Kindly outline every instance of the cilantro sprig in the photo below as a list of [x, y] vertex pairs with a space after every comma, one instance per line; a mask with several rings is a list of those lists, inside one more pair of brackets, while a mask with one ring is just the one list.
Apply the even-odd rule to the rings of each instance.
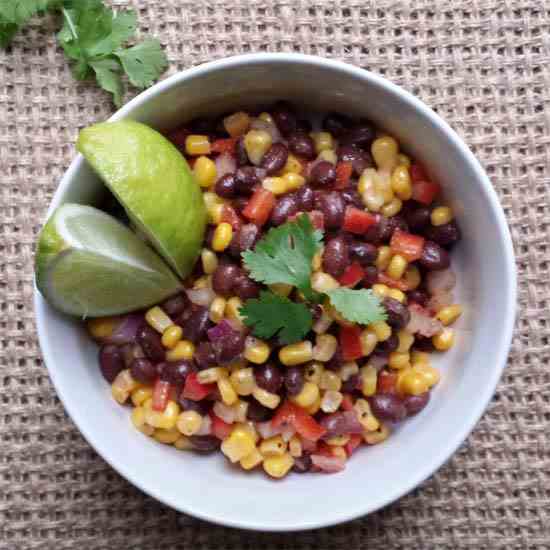
[[[252, 278], [267, 285], [281, 283], [295, 286], [309, 302], [319, 302], [319, 295], [312, 290], [310, 281], [312, 270], [312, 258], [322, 248], [323, 232], [314, 229], [308, 216], [303, 214], [295, 221], [286, 223], [269, 231], [254, 249], [242, 253], [244, 264]], [[283, 343], [291, 343], [301, 340], [312, 328], [312, 318], [307, 306], [269, 292], [262, 292], [259, 299], [247, 300], [240, 311], [246, 325], [252, 328], [255, 335], [261, 338], [269, 338], [278, 333], [279, 340]], [[338, 288], [325, 293], [333, 307], [346, 319], [352, 322], [366, 325], [387, 319], [387, 314], [378, 297], [371, 290], [361, 289]]]
[[124, 45], [134, 36], [137, 26], [137, 16], [134, 10], [124, 10], [116, 12], [104, 5], [103, 0], [0, 0], [0, 47], [7, 47], [18, 30], [34, 15], [48, 11], [62, 13], [63, 25], [57, 36], [58, 42], [72, 63], [73, 74], [77, 80], [84, 80], [95, 77], [100, 87], [112, 94], [114, 103], [117, 107], [121, 106], [125, 87], [123, 78], [124, 74], [132, 85], [141, 89], [149, 86], [160, 76], [167, 66], [167, 59], [157, 39], [150, 38], [130, 47]]

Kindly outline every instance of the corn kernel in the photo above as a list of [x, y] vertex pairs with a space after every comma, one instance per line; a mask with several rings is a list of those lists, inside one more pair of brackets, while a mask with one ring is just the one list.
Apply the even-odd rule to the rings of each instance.
[[375, 169], [371, 168], [366, 168], [361, 174], [358, 183], [358, 191], [362, 196], [365, 192], [374, 191], [374, 184], [377, 173]]
[[379, 428], [375, 431], [367, 432], [363, 434], [363, 439], [367, 444], [372, 445], [380, 443], [384, 441], [388, 438], [390, 434], [390, 430], [388, 424], [381, 423]]
[[318, 384], [320, 383], [322, 375], [324, 370], [324, 366], [318, 362], [312, 362], [307, 365], [304, 371], [304, 376], [305, 380]]
[[449, 325], [455, 322], [459, 318], [462, 313], [462, 307], [458, 304], [452, 304], [454, 305], [447, 306], [438, 311], [436, 318], [445, 326]]
[[333, 335], [329, 334], [321, 334], [316, 336], [316, 343], [312, 350], [314, 360], [319, 361], [325, 362], [330, 361], [336, 351], [338, 345], [337, 340]]
[[402, 153], [398, 153], [398, 164], [405, 167], [410, 168], [411, 164], [411, 159], [406, 155]]
[[403, 201], [411, 199], [412, 195], [412, 187], [410, 175], [408, 168], [406, 166], [399, 164], [394, 170], [391, 177], [391, 182], [392, 188], [397, 197]]
[[173, 349], [166, 351], [166, 360], [169, 361], [190, 360], [193, 358], [195, 347], [193, 343], [187, 340], [180, 340]]
[[388, 286], [383, 284], [377, 283], [372, 286], [372, 290], [378, 297], [383, 298], [387, 296], [390, 289]]
[[198, 372], [197, 377], [198, 382], [202, 384], [208, 384], [217, 382], [223, 378], [227, 378], [228, 374], [227, 369], [223, 367], [211, 367]]
[[320, 410], [321, 402], [321, 398], [320, 393], [318, 397], [309, 407], [305, 408], [306, 412], [310, 415], [314, 415]]
[[253, 439], [254, 443], [256, 444], [259, 442], [260, 438], [253, 421], [248, 421], [241, 423], [240, 423], [236, 425], [247, 431]]
[[134, 389], [131, 393], [131, 399], [133, 404], [137, 407], [141, 405], [148, 399], [152, 397], [153, 391], [151, 387], [141, 386]]
[[228, 222], [223, 222], [218, 224], [214, 232], [212, 240], [212, 246], [213, 250], [217, 252], [221, 252], [227, 248], [232, 240], [233, 232], [232, 226]]
[[239, 111], [228, 116], [223, 119], [223, 123], [224, 127], [228, 134], [232, 137], [238, 137], [246, 133], [250, 125], [250, 119], [249, 115], [245, 112]]
[[411, 363], [413, 367], [417, 365], [430, 365], [430, 355], [429, 353], [416, 350], [412, 350], [410, 356], [411, 354]]
[[282, 347], [279, 351], [279, 359], [282, 364], [286, 366], [293, 366], [307, 362], [311, 360], [313, 356], [313, 347], [311, 341], [304, 341]]
[[255, 445], [254, 439], [248, 430], [239, 425], [234, 428], [229, 436], [222, 442], [221, 449], [228, 459], [233, 463], [240, 461], [240, 460], [254, 451]]
[[285, 165], [282, 170], [282, 173], [285, 174], [290, 173], [301, 174], [303, 170], [303, 166], [297, 157], [292, 154], [289, 154]]
[[406, 270], [403, 276], [403, 279], [409, 289], [412, 290], [416, 289], [421, 283], [421, 277], [420, 272], [417, 266], [413, 265], [409, 265]]
[[265, 363], [268, 359], [271, 352], [271, 347], [264, 341], [250, 336], [246, 338], [245, 345], [244, 353], [243, 354], [244, 358], [251, 362], [256, 364], [260, 364]]
[[398, 348], [395, 350], [400, 353], [405, 353], [409, 351], [411, 347], [414, 342], [414, 335], [407, 330], [403, 329], [398, 331], [397, 335], [398, 339]]
[[363, 356], [367, 356], [371, 354], [374, 350], [378, 341], [375, 333], [371, 328], [366, 328], [361, 332], [360, 339]]
[[144, 407], [136, 406], [132, 411], [130, 418], [132, 423], [136, 429], [147, 435], [152, 435], [155, 429], [145, 423], [145, 412], [143, 408]]
[[101, 317], [87, 320], [86, 324], [88, 331], [93, 339], [100, 340], [110, 337], [113, 333], [115, 329], [121, 321], [121, 318], [117, 316], [111, 316], [109, 317]]
[[176, 429], [155, 429], [153, 434], [153, 438], [160, 443], [167, 444], [173, 444], [181, 437], [181, 433]]
[[343, 447], [339, 446], [332, 446], [331, 448], [332, 456], [336, 457], [337, 458], [341, 458], [345, 460], [347, 460], [347, 455], [346, 451]]
[[315, 145], [316, 152], [319, 153], [325, 150], [333, 149], [334, 143], [332, 136], [329, 132], [312, 132], [310, 135], [312, 138]]
[[185, 436], [182, 436], [180, 433], [180, 437], [174, 442], [174, 447], [178, 449], [179, 450], [190, 450], [194, 449], [190, 439]]
[[455, 339], [455, 335], [453, 329], [446, 327], [439, 333], [432, 337], [432, 342], [436, 350], [441, 351], [446, 351], [450, 349], [454, 344]]
[[397, 165], [399, 149], [397, 141], [393, 138], [389, 136], [385, 136], [374, 140], [371, 146], [371, 153], [376, 164], [380, 168], [391, 170]]
[[320, 405], [321, 410], [326, 413], [331, 413], [336, 412], [339, 408], [341, 404], [343, 399], [343, 394], [339, 391], [333, 390], [329, 390], [324, 392]]
[[389, 265], [392, 257], [392, 249], [388, 246], [379, 246], [377, 257], [375, 263], [376, 267], [381, 271], [385, 271]]
[[388, 360], [388, 365], [390, 368], [398, 370], [410, 367], [410, 355], [408, 352], [402, 353], [394, 351], [390, 353]]
[[376, 391], [377, 385], [378, 373], [376, 369], [372, 366], [366, 365], [360, 369], [361, 377], [361, 390], [364, 396], [368, 397], [374, 395]]
[[302, 455], [302, 445], [301, 441], [299, 437], [295, 435], [293, 435], [289, 441], [288, 446], [289, 452], [292, 457], [301, 457]]
[[317, 160], [329, 162], [334, 165], [338, 164], [337, 163], [337, 155], [334, 149], [327, 149], [320, 152], [317, 157]]
[[281, 283], [275, 283], [273, 284], [268, 286], [269, 290], [275, 294], [280, 295], [278, 296], [288, 297], [292, 291], [293, 290], [293, 286], [289, 284]]
[[312, 265], [311, 263], [312, 271], [320, 271], [322, 264], [322, 258], [323, 250], [321, 250], [314, 254], [314, 255], [312, 259]]
[[163, 412], [152, 410], [152, 399], [148, 399], [143, 405], [145, 412], [145, 419], [146, 423], [155, 428], [170, 429], [174, 428], [176, 425], [180, 411], [179, 405], [173, 401], [169, 400]]
[[375, 213], [380, 211], [384, 204], [384, 196], [373, 189], [366, 189], [362, 194], [362, 198], [363, 202], [368, 210]]
[[373, 323], [369, 325], [369, 328], [373, 330], [376, 336], [378, 341], [381, 342], [386, 341], [391, 335], [391, 328], [389, 324], [384, 321], [378, 321], [380, 322]]
[[292, 172], [288, 172], [281, 178], [285, 181], [286, 187], [286, 192], [296, 190], [303, 186], [305, 182], [304, 176]]
[[319, 385], [320, 389], [334, 391], [340, 391], [342, 384], [341, 378], [334, 372], [329, 370], [325, 370], [321, 375], [321, 379]]
[[345, 382], [352, 376], [359, 373], [359, 367], [355, 361], [351, 361], [343, 364], [339, 372], [340, 378]]
[[287, 185], [287, 181], [282, 177], [278, 177], [267, 177], [263, 179], [262, 183], [262, 187], [273, 193], [275, 195], [280, 195], [284, 194], [289, 191]]
[[161, 341], [164, 347], [168, 349], [173, 349], [182, 338], [183, 331], [181, 327], [176, 325], [173, 325], [164, 330]]
[[337, 280], [327, 273], [320, 271], [315, 271], [311, 276], [311, 286], [314, 291], [321, 293], [325, 293], [330, 290], [336, 289], [340, 286]]
[[247, 415], [249, 404], [247, 401], [239, 400], [233, 405], [233, 409], [235, 412], [235, 422], [243, 423], [247, 421]]
[[285, 476], [290, 470], [294, 464], [294, 458], [290, 454], [286, 453], [280, 456], [270, 456], [265, 458], [263, 462], [263, 468], [267, 474], [274, 478], [281, 478]]
[[158, 306], [154, 306], [147, 311], [145, 317], [148, 324], [158, 332], [162, 334], [169, 327], [175, 325], [172, 321], [164, 311]]
[[262, 121], [272, 125], [275, 124], [273, 119], [271, 115], [267, 112], [263, 112], [257, 117]]
[[240, 315], [239, 310], [242, 308], [243, 304], [240, 298], [235, 296], [227, 300], [225, 315], [230, 319], [237, 321], [242, 324], [243, 320], [242, 316]]
[[253, 129], [248, 131], [244, 138], [244, 146], [251, 163], [257, 166], [260, 164], [264, 155], [269, 149], [271, 147], [272, 141], [271, 135], [265, 130], [257, 130]]
[[333, 322], [333, 319], [329, 312], [323, 308], [322, 314], [318, 320], [314, 324], [312, 328], [316, 334], [321, 334], [326, 333], [330, 326]]
[[222, 296], [217, 296], [210, 305], [209, 310], [209, 317], [212, 322], [217, 324], [224, 318], [224, 314], [226, 306], [226, 301]]
[[349, 442], [350, 438], [350, 435], [346, 434], [341, 434], [343, 435], [334, 436], [326, 440], [326, 442], [328, 445], [340, 447], [345, 445]]
[[263, 462], [264, 458], [263, 456], [257, 448], [254, 448], [251, 453], [240, 459], [240, 466], [245, 470], [250, 470], [258, 466]]
[[256, 385], [253, 370], [252, 368], [244, 368], [233, 372], [230, 377], [230, 380], [234, 388], [238, 395], [243, 396], [251, 395]]
[[372, 413], [370, 406], [367, 400], [363, 399], [357, 399], [353, 407], [357, 414], [358, 420], [367, 432], [372, 432], [376, 430], [381, 426], [379, 422]]
[[431, 221], [432, 225], [437, 226], [443, 225], [449, 223], [453, 218], [453, 213], [450, 207], [441, 206], [433, 209], [431, 213]]
[[411, 368], [408, 368], [403, 370], [403, 374], [398, 379], [397, 386], [398, 392], [410, 395], [419, 395], [427, 391], [430, 387], [421, 372], [415, 371]]
[[185, 146], [186, 154], [193, 156], [206, 155], [210, 154], [211, 150], [210, 144], [208, 136], [204, 135], [190, 135], [186, 137]]
[[403, 275], [408, 265], [407, 261], [404, 257], [399, 254], [395, 254], [391, 259], [387, 268], [387, 273], [389, 277], [395, 280], [399, 280]]
[[220, 223], [225, 203], [223, 199], [214, 193], [208, 191], [203, 193], [203, 198], [209, 218], [208, 222], [216, 225]]
[[234, 405], [238, 400], [237, 394], [228, 378], [222, 378], [217, 381], [217, 386], [223, 403], [229, 406]]
[[209, 158], [205, 156], [201, 156], [196, 159], [193, 168], [193, 172], [197, 181], [202, 188], [209, 188], [214, 184], [217, 178], [217, 172], [215, 163]]
[[385, 205], [389, 204], [395, 197], [391, 184], [390, 172], [381, 168], [376, 174], [374, 179], [376, 192], [381, 196]]
[[216, 270], [218, 266], [218, 260], [216, 254], [212, 251], [206, 248], [201, 251], [201, 261], [203, 270], [205, 274], [209, 275], [213, 274]]
[[194, 281], [193, 285], [193, 289], [199, 289], [211, 287], [211, 276], [202, 276]]
[[262, 388], [256, 386], [252, 393], [253, 397], [261, 404], [270, 409], [275, 409], [280, 403], [281, 399], [279, 395], [269, 392]]
[[397, 197], [395, 197], [392, 199], [380, 209], [381, 214], [387, 217], [391, 217], [397, 215], [401, 210], [403, 205], [402, 200]]
[[290, 400], [296, 404], [301, 407], [306, 408], [312, 405], [319, 399], [320, 395], [319, 389], [318, 385], [312, 382], [306, 381], [300, 393], [294, 396], [290, 397]]
[[120, 404], [125, 403], [129, 397], [131, 392], [140, 385], [132, 376], [129, 369], [125, 369], [118, 373], [111, 386], [112, 397]]
[[270, 438], [266, 439], [260, 444], [259, 449], [263, 456], [278, 456], [282, 455], [286, 452], [287, 448], [287, 444], [279, 434]]
[[412, 370], [421, 374], [429, 388], [433, 387], [435, 385], [439, 382], [441, 377], [439, 371], [435, 368], [427, 364], [418, 363], [413, 365]]
[[386, 296], [394, 299], [402, 303], [406, 302], [406, 295], [401, 290], [394, 288], [389, 288], [387, 292]]

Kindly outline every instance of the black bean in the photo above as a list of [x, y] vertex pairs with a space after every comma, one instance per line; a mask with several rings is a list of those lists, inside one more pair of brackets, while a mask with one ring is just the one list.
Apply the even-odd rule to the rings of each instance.
[[401, 399], [393, 394], [378, 394], [368, 398], [369, 403], [373, 414], [379, 419], [394, 422], [402, 421], [407, 415], [407, 411]]
[[210, 248], [212, 247], [212, 241], [215, 229], [216, 228], [212, 225], [208, 225], [206, 231], [205, 238], [204, 238], [206, 246]]
[[299, 206], [299, 210], [307, 212], [313, 210], [314, 206], [314, 191], [309, 186], [305, 185], [300, 188], [296, 193], [296, 197]]
[[260, 167], [266, 170], [267, 175], [272, 175], [280, 171], [286, 164], [288, 156], [288, 149], [283, 143], [274, 143], [264, 155]]
[[345, 145], [339, 147], [337, 151], [338, 160], [342, 162], [348, 162], [352, 164], [354, 174], [359, 177], [366, 168], [374, 167], [374, 164], [371, 155], [366, 151], [360, 149], [353, 145]]
[[200, 436], [194, 435], [189, 437], [190, 442], [193, 447], [193, 449], [199, 452], [212, 452], [218, 449], [221, 444], [221, 440], [214, 436], [206, 435]]
[[410, 320], [410, 313], [407, 307], [397, 300], [388, 297], [383, 299], [383, 305], [386, 311], [388, 317], [387, 322], [389, 325], [398, 330], [404, 328]]
[[157, 365], [157, 370], [161, 379], [175, 385], [182, 385], [185, 383], [187, 376], [191, 373], [196, 371], [196, 367], [191, 361], [183, 360], [179, 360], [174, 362], [165, 362]]
[[309, 176], [309, 180], [312, 185], [322, 187], [327, 187], [334, 183], [336, 176], [336, 172], [335, 168], [333, 164], [327, 161], [321, 161], [316, 164], [311, 171]]
[[216, 352], [210, 342], [201, 342], [194, 352], [193, 359], [195, 363], [199, 370], [204, 370], [211, 367], [216, 366], [217, 360]]
[[415, 340], [413, 344], [413, 348], [420, 351], [429, 352], [433, 352], [435, 348], [434, 348], [432, 340], [430, 337], [424, 337], [418, 334], [415, 335]]
[[240, 274], [240, 268], [233, 264], [219, 264], [214, 272], [212, 276], [212, 288], [218, 295], [226, 296], [230, 295], [235, 284]]
[[212, 344], [212, 346], [216, 355], [216, 359], [221, 363], [230, 363], [243, 352], [245, 344], [245, 334], [235, 330], [224, 336]]
[[361, 378], [359, 374], [352, 374], [347, 380], [343, 382], [342, 386], [341, 391], [345, 393], [351, 393], [361, 387]]
[[378, 214], [375, 214], [376, 223], [370, 225], [362, 237], [366, 242], [371, 243], [377, 244], [381, 242], [381, 235], [383, 232], [382, 224], [385, 222], [386, 218]]
[[120, 349], [122, 354], [124, 363], [126, 368], [130, 368], [133, 361], [136, 359], [145, 357], [143, 350], [140, 345], [136, 343], [137, 344], [127, 344], [123, 345]]
[[334, 191], [321, 195], [320, 202], [321, 210], [324, 216], [325, 229], [339, 229], [342, 225], [344, 218], [345, 204], [339, 192]]
[[132, 377], [139, 382], [146, 383], [150, 383], [154, 381], [157, 375], [157, 370], [153, 363], [147, 359], [143, 358], [138, 358], [133, 361], [131, 365], [130, 370]]
[[273, 411], [270, 409], [262, 405], [254, 399], [253, 399], [248, 402], [247, 414], [247, 418], [255, 422], [261, 422], [266, 421], [271, 419], [273, 415]]
[[407, 294], [408, 302], [414, 302], [424, 307], [426, 306], [429, 299], [427, 293], [421, 290], [416, 289], [408, 292]]
[[376, 135], [374, 126], [368, 122], [364, 122], [355, 125], [344, 133], [340, 138], [339, 141], [342, 145], [353, 145], [360, 148], [365, 149], [369, 148]]
[[255, 168], [251, 166], [245, 166], [237, 169], [235, 175], [236, 189], [238, 193], [247, 194], [251, 193], [254, 186], [259, 184], [260, 180], [258, 176]]
[[450, 264], [450, 258], [448, 252], [437, 243], [429, 240], [425, 242], [421, 258], [419, 260], [420, 265], [430, 271], [442, 270], [448, 268]]
[[190, 410], [197, 412], [203, 416], [208, 413], [210, 406], [209, 402], [204, 400], [200, 401], [194, 401], [190, 399], [184, 398], [181, 392], [178, 397], [178, 402], [183, 411]]
[[296, 130], [302, 132], [309, 133], [313, 130], [312, 125], [310, 121], [306, 119], [301, 119], [297, 121]]
[[395, 230], [399, 228], [402, 231], [408, 231], [408, 224], [402, 216], [398, 214], [389, 218], [381, 216], [379, 220], [379, 233], [380, 241], [385, 242], [390, 241], [393, 234]]
[[461, 240], [461, 232], [455, 221], [451, 221], [450, 223], [438, 226], [430, 226], [425, 229], [424, 236], [428, 239], [435, 242], [440, 245], [445, 247], [449, 247]]
[[295, 154], [308, 160], [312, 160], [315, 156], [315, 147], [314, 143], [312, 139], [307, 133], [303, 132], [294, 132], [289, 136], [288, 141], [288, 145], [291, 152]]
[[146, 357], [155, 363], [163, 361], [165, 356], [165, 349], [161, 341], [161, 337], [159, 333], [147, 324], [144, 323], [138, 330], [136, 338], [137, 342], [141, 347]]
[[329, 240], [326, 244], [323, 252], [322, 261], [322, 266], [324, 271], [337, 278], [342, 275], [349, 263], [349, 252], [347, 243], [343, 237], [336, 237]]
[[374, 266], [366, 266], [364, 270], [363, 285], [366, 289], [367, 288], [371, 287], [378, 282], [378, 269]]
[[331, 370], [339, 370], [344, 362], [343, 358], [342, 351], [339, 345], [338, 345], [336, 350], [334, 354], [330, 360], [324, 364], [325, 368]]
[[412, 208], [406, 212], [405, 218], [411, 230], [417, 232], [421, 230], [430, 224], [430, 209], [425, 206], [420, 206], [416, 208]]
[[122, 354], [119, 348], [115, 345], [108, 344], [101, 347], [99, 351], [99, 363], [101, 372], [107, 382], [112, 383], [116, 377], [125, 367]]
[[240, 167], [250, 164], [244, 143], [244, 136], [240, 136], [237, 141], [235, 150], [236, 154], [236, 158], [237, 166]]
[[378, 253], [377, 247], [372, 244], [354, 240], [349, 245], [349, 251], [352, 259], [359, 262], [363, 266], [373, 264], [376, 260]]
[[376, 347], [376, 352], [380, 351], [382, 353], [390, 353], [398, 349], [399, 343], [399, 339], [396, 333], [392, 332], [390, 336], [384, 341], [378, 343]]
[[183, 328], [183, 337], [191, 342], [196, 343], [204, 337], [211, 323], [209, 319], [209, 310], [205, 307], [201, 307], [194, 311], [186, 322]]
[[287, 136], [296, 131], [297, 125], [297, 120], [288, 103], [284, 102], [279, 102], [274, 108], [272, 112], [272, 117], [278, 129], [283, 136]]
[[332, 113], [328, 113], [325, 117], [322, 124], [323, 129], [334, 135], [332, 136], [338, 137], [342, 135], [351, 125], [351, 121], [348, 117], [344, 115], [339, 113], [334, 112]]
[[352, 187], [349, 187], [341, 191], [341, 195], [346, 205], [350, 205], [360, 209], [364, 209], [364, 204], [360, 194], [357, 189]]
[[215, 191], [218, 196], [225, 198], [231, 198], [235, 196], [237, 189], [236, 177], [234, 173], [228, 173], [220, 177], [216, 182], [215, 187]]
[[416, 414], [426, 407], [429, 401], [430, 397], [430, 392], [425, 392], [418, 395], [409, 395], [403, 398], [403, 403], [409, 416]]
[[280, 369], [276, 365], [271, 362], [269, 362], [255, 368], [254, 373], [256, 384], [261, 388], [271, 393], [277, 394], [283, 383], [283, 376]]
[[234, 233], [230, 246], [230, 253], [232, 255], [240, 260], [240, 254], [246, 250], [252, 249], [259, 239], [260, 233], [260, 229], [254, 224], [244, 224], [239, 230]]
[[319, 320], [322, 314], [322, 307], [318, 304], [311, 304], [307, 306], [312, 316], [312, 319], [314, 323]]
[[286, 222], [288, 217], [296, 214], [299, 210], [299, 201], [295, 194], [288, 194], [278, 200], [271, 214], [271, 224], [277, 226]]
[[233, 292], [240, 298], [244, 301], [250, 299], [258, 297], [260, 292], [260, 288], [259, 284], [254, 281], [243, 272], [242, 272], [236, 281], [233, 288]]
[[180, 293], [164, 301], [160, 306], [169, 317], [174, 318], [178, 316], [182, 313], [189, 307], [190, 303], [188, 298], [185, 293]]
[[312, 461], [310, 455], [304, 452], [300, 457], [295, 457], [293, 466], [292, 471], [299, 473], [306, 473], [311, 470], [312, 465]]
[[216, 122], [214, 119], [200, 118], [195, 118], [187, 124], [192, 134], [201, 134], [209, 135], [215, 133], [216, 126]]
[[297, 395], [301, 392], [305, 382], [304, 378], [303, 369], [300, 367], [291, 367], [286, 369], [284, 380], [284, 384], [288, 395], [292, 396]]

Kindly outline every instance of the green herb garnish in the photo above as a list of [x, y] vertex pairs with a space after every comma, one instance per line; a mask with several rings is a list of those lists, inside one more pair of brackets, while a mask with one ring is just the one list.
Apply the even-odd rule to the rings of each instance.
[[380, 301], [379, 297], [370, 290], [364, 289], [337, 288], [326, 293], [329, 298], [332, 305], [349, 321], [365, 325], [386, 320], [387, 316], [386, 312]]

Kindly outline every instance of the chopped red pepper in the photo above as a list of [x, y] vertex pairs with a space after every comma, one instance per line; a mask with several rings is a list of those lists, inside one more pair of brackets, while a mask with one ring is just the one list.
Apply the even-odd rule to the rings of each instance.
[[417, 163], [412, 163], [409, 169], [410, 176], [413, 184], [419, 181], [425, 181], [429, 179], [427, 173], [422, 165]]
[[252, 196], [243, 210], [241, 214], [254, 223], [261, 226], [267, 221], [276, 202], [274, 194], [268, 190], [262, 187], [258, 187], [254, 192]]
[[193, 372], [188, 375], [186, 379], [185, 384], [182, 395], [186, 398], [195, 401], [199, 401], [203, 399], [213, 391], [217, 388], [216, 384], [201, 384], [198, 380], [196, 372]]
[[344, 272], [338, 280], [341, 285], [349, 287], [353, 287], [356, 285], [364, 278], [365, 274], [364, 270], [358, 262], [354, 262], [348, 266]]
[[343, 228], [346, 231], [357, 234], [364, 234], [372, 225], [376, 224], [376, 218], [371, 214], [363, 210], [361, 210], [352, 206], [347, 206], [345, 213]]
[[351, 162], [339, 162], [336, 166], [336, 178], [334, 188], [339, 190], [347, 187], [353, 171], [353, 166]]
[[396, 288], [404, 292], [410, 290], [409, 286], [405, 281], [401, 280], [396, 280], [390, 277], [384, 273], [378, 273], [378, 282], [392, 288]]
[[360, 327], [356, 325], [350, 326], [341, 326], [339, 333], [339, 340], [342, 351], [343, 359], [346, 361], [352, 361], [363, 356], [361, 341], [360, 337], [361, 333]]
[[157, 379], [154, 385], [152, 400], [152, 406], [153, 410], [161, 412], [164, 411], [168, 402], [171, 387], [169, 382]]
[[230, 434], [232, 430], [232, 425], [226, 422], [219, 417], [211, 410], [209, 414], [211, 419], [211, 433], [216, 437], [221, 440], [226, 439]]
[[353, 453], [357, 447], [359, 447], [362, 442], [362, 436], [359, 434], [351, 434], [350, 436], [350, 440], [346, 444], [344, 448], [348, 457], [350, 457]]
[[412, 262], [421, 258], [423, 252], [425, 240], [423, 237], [409, 233], [397, 228], [393, 234], [390, 242], [390, 246], [393, 252], [402, 256], [409, 262]]
[[223, 206], [222, 211], [221, 218], [221, 222], [225, 222], [230, 224], [235, 232], [241, 229], [242, 223], [241, 219], [232, 206], [226, 204]]
[[353, 400], [350, 394], [346, 393], [345, 393], [342, 400], [341, 407], [344, 411], [348, 411], [353, 409]]
[[322, 426], [310, 415], [306, 411], [300, 407], [287, 400], [280, 406], [272, 420], [272, 427], [277, 428], [285, 424], [293, 426], [297, 433], [304, 438], [310, 441], [316, 441], [326, 433], [326, 429]]
[[433, 201], [440, 191], [440, 185], [436, 183], [429, 181], [420, 181], [413, 183], [412, 190], [412, 199], [416, 201], [426, 205], [430, 205]]
[[235, 154], [235, 149], [238, 138], [227, 138], [223, 139], [214, 140], [211, 145], [211, 149], [212, 153], [224, 153]]
[[377, 383], [377, 389], [376, 393], [383, 394], [392, 394], [396, 393], [397, 374], [393, 372], [385, 371], [381, 371], [378, 376]]

